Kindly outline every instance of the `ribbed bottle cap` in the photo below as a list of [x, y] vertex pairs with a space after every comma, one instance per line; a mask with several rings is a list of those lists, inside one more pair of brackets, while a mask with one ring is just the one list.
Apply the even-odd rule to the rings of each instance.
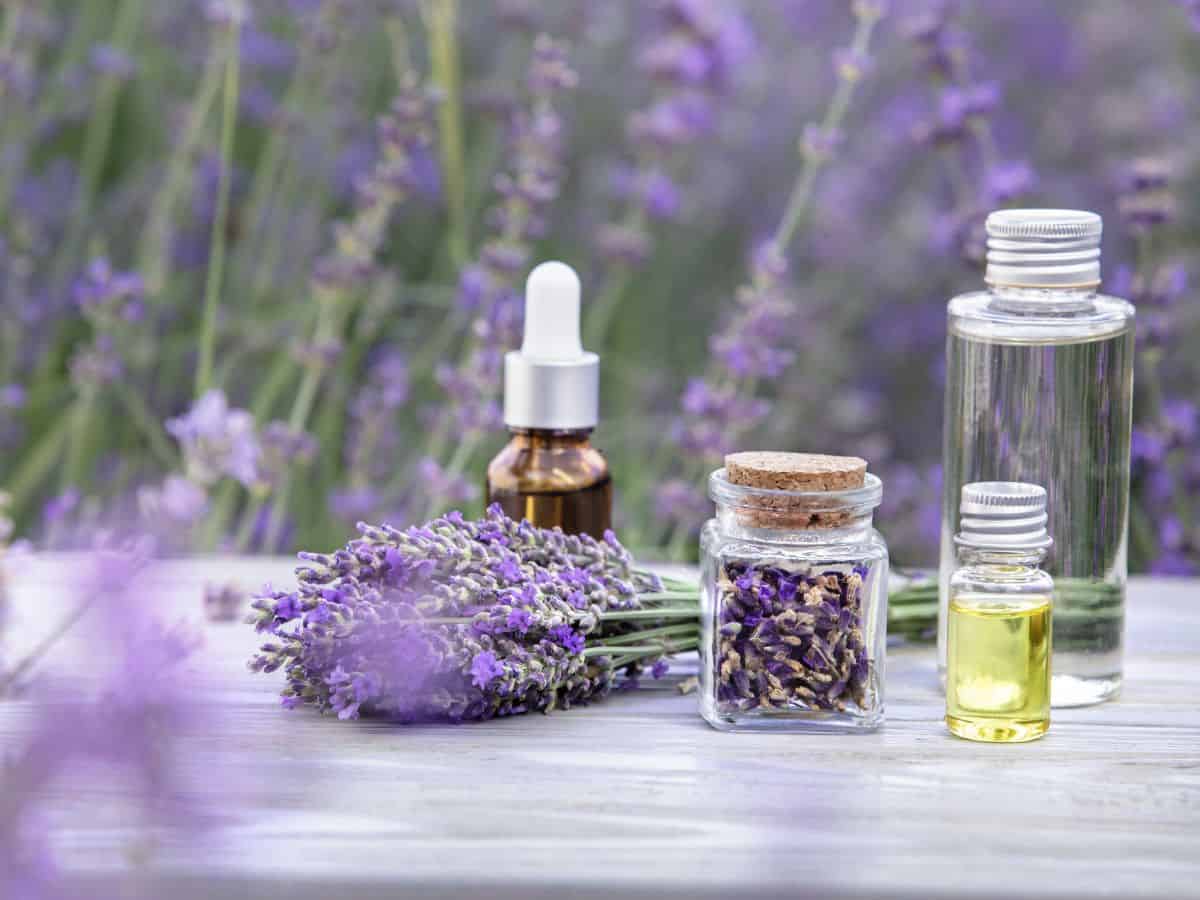
[[985, 280], [990, 284], [1029, 288], [1094, 287], [1100, 284], [1100, 245], [1103, 220], [1096, 213], [1076, 210], [1038, 209], [1016, 209], [992, 212], [986, 219], [988, 246]]
[[959, 534], [954, 538], [957, 544], [970, 547], [1020, 550], [1050, 547], [1051, 540], [1047, 532], [1046, 491], [1039, 485], [1016, 482], [975, 482], [963, 486], [960, 507], [961, 522]]

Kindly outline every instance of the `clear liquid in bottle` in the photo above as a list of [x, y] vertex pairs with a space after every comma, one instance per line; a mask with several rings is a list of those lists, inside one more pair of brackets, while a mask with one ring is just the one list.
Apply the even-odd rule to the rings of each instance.
[[953, 534], [959, 519], [959, 487], [971, 481], [1012, 480], [1042, 484], [1048, 491], [1049, 530], [1056, 540], [1045, 566], [1055, 580], [1052, 699], [1055, 706], [1085, 705], [1109, 699], [1120, 690], [1124, 613], [1134, 339], [1132, 306], [1122, 300], [1087, 293], [996, 291], [957, 297], [950, 305], [948, 329], [941, 572], [940, 662], [945, 667], [948, 581], [955, 557]]
[[993, 212], [986, 220], [988, 290], [955, 297], [949, 304], [943, 462], [944, 489], [939, 601], [939, 664], [945, 670], [949, 585], [955, 557], [953, 535], [959, 520], [959, 494], [964, 483], [990, 480], [1034, 483], [1046, 489], [1048, 526], [1055, 543], [1044, 566], [1054, 580], [1053, 706], [1087, 705], [1114, 697], [1120, 690], [1129, 503], [1129, 460], [1133, 394], [1134, 310], [1126, 301], [1096, 293], [1100, 278], [1101, 218], [1093, 212], [1055, 209], [1016, 209]]

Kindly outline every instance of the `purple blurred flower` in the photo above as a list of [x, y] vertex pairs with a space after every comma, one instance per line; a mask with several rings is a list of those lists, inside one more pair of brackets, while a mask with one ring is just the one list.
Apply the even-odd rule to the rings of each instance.
[[7, 410], [18, 410], [24, 408], [28, 394], [22, 385], [9, 383], [0, 387], [0, 409]]
[[208, 498], [205, 489], [190, 479], [177, 475], [168, 475], [159, 487], [142, 487], [138, 493], [138, 504], [143, 516], [152, 523], [168, 528], [177, 524], [192, 524], [199, 520], [208, 509]]
[[1200, 0], [1179, 0], [1180, 3], [1190, 16], [1193, 28], [1200, 32]]
[[997, 162], [985, 171], [983, 193], [989, 206], [1001, 206], [1021, 196], [1029, 193], [1036, 187], [1037, 179], [1034, 170], [1026, 162]]
[[754, 51], [755, 39], [748, 20], [736, 5], [725, 0], [666, 0], [661, 7], [667, 29], [640, 53], [640, 66], [653, 77], [671, 82], [717, 89], [724, 87], [733, 73]]
[[426, 457], [417, 462], [417, 480], [421, 487], [421, 492], [430, 496], [442, 498], [448, 503], [456, 505], [470, 502], [478, 496], [478, 488], [473, 481], [459, 474], [448, 472], [434, 459]]
[[[75, 674], [43, 673], [26, 692], [31, 706], [30, 728], [9, 748], [0, 780], [0, 893], [7, 897], [68, 897], [52, 854], [52, 784], [67, 779], [85, 789], [100, 770], [109, 778], [114, 768], [127, 776], [127, 804], [121, 804], [119, 824], [114, 825], [112, 809], [104, 812], [106, 826], [132, 829], [144, 825], [168, 829], [173, 840], [190, 841], [204, 828], [205, 817], [194, 796], [188, 792], [183, 772], [195, 763], [183, 759], [178, 738], [199, 719], [200, 707], [181, 665], [198, 645], [195, 637], [178, 628], [168, 628], [156, 623], [148, 592], [133, 588], [147, 563], [144, 540], [129, 545], [97, 551], [75, 568], [72, 600], [94, 613], [80, 619], [74, 628], [88, 630], [85, 640], [106, 650], [88, 666], [88, 678], [81, 681]], [[86, 804], [74, 813], [73, 826], [90, 827], [93, 812]], [[213, 721], [206, 720], [205, 731], [212, 731]]]
[[264, 426], [259, 437], [260, 454], [256, 468], [258, 482], [278, 489], [293, 473], [295, 469], [310, 464], [316, 456], [318, 449], [317, 439], [307, 432], [293, 428], [287, 422], [273, 421]]
[[133, 77], [138, 68], [137, 64], [125, 51], [108, 44], [98, 44], [92, 48], [89, 58], [90, 65], [94, 71], [101, 75], [109, 75], [123, 80]]
[[43, 521], [49, 527], [63, 522], [77, 510], [83, 498], [80, 490], [74, 487], [69, 487], [46, 502], [43, 508]]
[[697, 530], [712, 508], [709, 502], [695, 485], [681, 479], [668, 479], [656, 488], [653, 496], [655, 517], [660, 521], [687, 523], [696, 523]]
[[375, 272], [375, 259], [384, 237], [390, 211], [418, 186], [420, 180], [414, 168], [414, 159], [431, 141], [433, 99], [410, 72], [402, 78], [400, 88], [388, 112], [378, 119], [376, 128], [380, 154], [371, 167], [354, 179], [356, 207], [351, 217], [334, 225], [334, 250], [317, 260], [312, 273], [312, 282], [319, 296], [349, 293], [361, 289]]
[[834, 69], [839, 78], [846, 81], [856, 82], [869, 72], [872, 65], [872, 60], [867, 54], [854, 48], [840, 48], [834, 51], [833, 58]]
[[223, 26], [242, 25], [248, 22], [250, 18], [250, 10], [246, 0], [206, 0], [204, 7], [205, 16], [212, 23]]
[[1133, 233], [1142, 234], [1156, 227], [1169, 223], [1175, 218], [1176, 200], [1169, 188], [1170, 169], [1165, 160], [1153, 156], [1131, 162], [1121, 174], [1119, 181], [1118, 209], [1126, 225]]
[[82, 277], [77, 280], [73, 288], [73, 296], [78, 306], [86, 313], [105, 316], [128, 321], [137, 321], [142, 317], [145, 286], [141, 277], [135, 273], [114, 271], [106, 258], [99, 258], [92, 261]]
[[831, 157], [844, 141], [844, 135], [840, 130], [836, 129], [831, 130], [816, 123], [807, 123], [804, 128], [801, 140], [801, 150], [804, 156], [815, 161], [823, 161]]
[[166, 429], [181, 444], [188, 476], [203, 485], [211, 484], [228, 474], [249, 488], [259, 481], [259, 466], [262, 453], [252, 414], [242, 409], [230, 408], [222, 391], [215, 389], [205, 393], [185, 415], [167, 420]]
[[101, 334], [89, 345], [80, 346], [72, 355], [69, 364], [72, 384], [81, 389], [102, 387], [116, 382], [124, 373], [124, 365], [116, 350], [115, 340], [107, 334]]

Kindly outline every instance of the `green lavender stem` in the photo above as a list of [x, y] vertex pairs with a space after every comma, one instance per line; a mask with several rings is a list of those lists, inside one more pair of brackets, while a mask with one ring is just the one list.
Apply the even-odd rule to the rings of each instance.
[[221, 169], [218, 187], [217, 202], [211, 230], [211, 250], [206, 282], [203, 317], [200, 338], [199, 358], [195, 386], [195, 395], [197, 399], [210, 389], [215, 349], [218, 310], [225, 263], [233, 151], [239, 95], [240, 55], [239, 49], [240, 25], [235, 21], [229, 26], [228, 41], [228, 53], [225, 64], [225, 71], [220, 156]]
[[5, 489], [10, 497], [10, 504], [14, 517], [19, 518], [25, 507], [62, 458], [67, 441], [67, 436], [75, 419], [75, 410], [79, 401], [75, 400], [56, 419], [53, 425], [44, 432], [9, 480]]
[[181, 139], [176, 143], [168, 162], [162, 187], [157, 191], [144, 235], [140, 267], [145, 276], [148, 292], [153, 298], [164, 289], [168, 273], [171, 217], [178, 198], [188, 184], [189, 163], [203, 135], [204, 125], [221, 85], [223, 67], [220, 53], [214, 52], [209, 55], [201, 81], [190, 107]]
[[[778, 254], [783, 254], [791, 242], [797, 229], [803, 218], [812, 195], [818, 173], [825, 163], [825, 156], [821, 154], [805, 154], [800, 172], [789, 196], [782, 219], [772, 239], [773, 248]], [[857, 84], [857, 79], [841, 78], [828, 105], [821, 127], [825, 134], [834, 134], [839, 130], [847, 112]], [[871, 14], [859, 18], [852, 41], [853, 55], [865, 56], [878, 19]]]
[[[121, 91], [121, 79], [115, 75], [108, 75], [102, 78], [85, 136], [80, 166], [79, 186], [66, 235], [58, 252], [53, 283], [61, 287], [66, 281], [91, 219], [91, 212], [109, 150], [116, 107]], [[126, 0], [118, 7], [111, 38], [113, 46], [124, 51], [129, 51], [136, 39], [143, 15], [141, 0]]]
[[458, 0], [429, 0], [425, 16], [429, 39], [431, 80], [443, 97], [437, 111], [442, 171], [445, 186], [449, 224], [448, 233], [448, 247], [452, 263], [456, 268], [466, 261], [469, 247], [462, 124], [462, 104], [457, 33]]

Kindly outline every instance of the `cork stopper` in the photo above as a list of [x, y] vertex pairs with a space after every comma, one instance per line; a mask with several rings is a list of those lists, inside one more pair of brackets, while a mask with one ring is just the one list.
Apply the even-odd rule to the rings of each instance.
[[844, 490], [863, 487], [868, 462], [858, 457], [786, 452], [751, 451], [728, 454], [725, 458], [726, 475], [732, 483], [750, 487], [792, 491], [825, 491]]
[[725, 477], [730, 484], [763, 491], [759, 493], [748, 492], [737, 510], [738, 520], [745, 526], [764, 528], [822, 529], [843, 527], [862, 513], [850, 507], [840, 508], [834, 497], [822, 497], [821, 494], [861, 489], [866, 483], [867, 461], [858, 457], [786, 452], [753, 451], [729, 454], [725, 458]]

